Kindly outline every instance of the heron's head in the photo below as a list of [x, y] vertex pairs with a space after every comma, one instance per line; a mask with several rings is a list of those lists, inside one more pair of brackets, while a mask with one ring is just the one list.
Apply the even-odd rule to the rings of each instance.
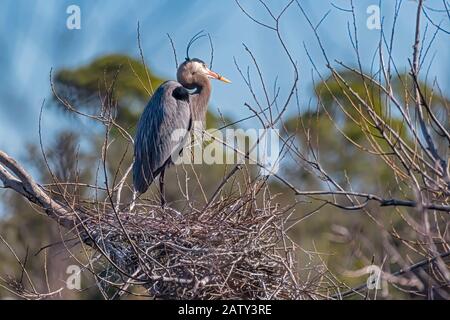
[[213, 78], [227, 83], [231, 83], [232, 82], [219, 74], [211, 70], [207, 67], [206, 63], [201, 60], [196, 58], [191, 58], [193, 59], [188, 59], [179, 66], [177, 73], [177, 80], [185, 87], [189, 89], [193, 89], [197, 87], [205, 84], [205, 82], [209, 81], [209, 78]]

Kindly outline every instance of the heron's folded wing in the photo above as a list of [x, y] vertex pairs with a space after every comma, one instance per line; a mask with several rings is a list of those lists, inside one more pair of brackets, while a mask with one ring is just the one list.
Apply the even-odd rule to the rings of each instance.
[[189, 92], [177, 82], [173, 81], [167, 81], [160, 86], [153, 95], [146, 107], [138, 123], [135, 141], [135, 161], [133, 167], [133, 179], [135, 190], [141, 193], [145, 192], [164, 166], [170, 162], [172, 157], [178, 156], [182, 144], [189, 128], [191, 117], [189, 105]]

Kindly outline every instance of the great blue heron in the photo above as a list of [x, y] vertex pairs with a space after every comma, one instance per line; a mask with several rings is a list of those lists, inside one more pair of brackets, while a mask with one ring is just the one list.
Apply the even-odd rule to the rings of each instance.
[[142, 194], [147, 190], [155, 178], [159, 175], [159, 183], [162, 207], [165, 203], [164, 180], [165, 169], [173, 163], [173, 152], [178, 149], [180, 142], [173, 138], [172, 133], [179, 129], [190, 131], [195, 120], [204, 122], [211, 90], [210, 77], [230, 84], [230, 81], [217, 73], [210, 70], [202, 60], [195, 58], [189, 59], [189, 46], [193, 43], [192, 39], [188, 46], [186, 60], [179, 67], [177, 71], [177, 81], [167, 81], [158, 87], [145, 108], [137, 126], [134, 149], [133, 180], [135, 193]]

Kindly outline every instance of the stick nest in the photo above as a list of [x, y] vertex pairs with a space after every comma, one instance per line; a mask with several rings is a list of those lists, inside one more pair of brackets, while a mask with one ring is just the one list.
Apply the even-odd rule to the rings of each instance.
[[284, 234], [283, 211], [268, 200], [263, 201], [263, 206], [258, 208], [256, 198], [250, 195], [221, 199], [202, 212], [192, 208], [182, 212], [153, 205], [138, 204], [133, 212], [116, 212], [111, 209], [101, 217], [89, 218], [83, 222], [90, 238], [83, 240], [98, 250], [98, 254], [108, 261], [108, 267], [101, 275], [108, 285], [120, 279], [128, 285], [121, 285], [120, 292], [126, 291], [137, 285], [143, 286], [151, 297], [168, 299], [298, 299], [303, 297], [297, 281], [295, 250], [295, 244]]

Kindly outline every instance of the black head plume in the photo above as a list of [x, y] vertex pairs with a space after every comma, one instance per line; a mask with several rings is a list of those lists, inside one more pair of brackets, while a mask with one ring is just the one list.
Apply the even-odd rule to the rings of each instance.
[[186, 61], [192, 60], [191, 59], [189, 56], [189, 52], [190, 48], [194, 42], [201, 38], [206, 36], [206, 34], [204, 34], [204, 30], [201, 30], [192, 37], [187, 46], [186, 53]]

